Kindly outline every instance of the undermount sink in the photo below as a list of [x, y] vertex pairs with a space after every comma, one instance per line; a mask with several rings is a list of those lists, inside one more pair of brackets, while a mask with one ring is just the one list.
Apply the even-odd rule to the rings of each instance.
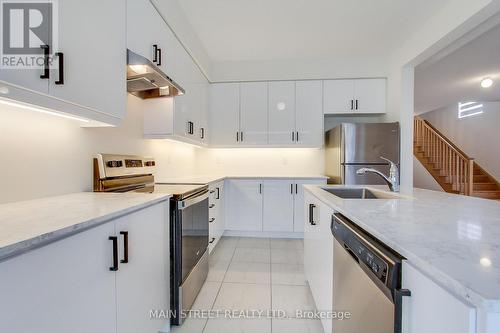
[[345, 199], [395, 199], [400, 197], [398, 195], [380, 191], [374, 191], [370, 189], [366, 188], [324, 188], [322, 189], [340, 198]]

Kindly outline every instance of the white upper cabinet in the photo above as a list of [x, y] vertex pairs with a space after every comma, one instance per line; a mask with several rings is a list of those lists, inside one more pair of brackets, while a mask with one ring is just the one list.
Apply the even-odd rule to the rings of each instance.
[[356, 80], [328, 80], [324, 81], [323, 90], [324, 114], [357, 114], [382, 113], [386, 112], [386, 79], [358, 79]]
[[263, 231], [271, 231], [294, 232], [293, 210], [295, 188], [293, 179], [278, 180], [264, 180], [263, 185]]
[[335, 114], [352, 113], [354, 106], [354, 80], [326, 80], [323, 84], [323, 92], [324, 114]]
[[84, 1], [70, 0], [58, 0], [56, 9], [58, 13], [54, 26], [57, 30], [52, 44], [48, 46], [51, 61], [47, 69], [0, 69], [0, 84], [5, 92], [4, 97], [13, 100], [67, 114], [83, 121], [82, 125], [101, 125], [93, 121], [114, 125], [118, 125], [125, 116], [126, 104], [126, 2], [119, 0], [113, 0], [102, 2], [95, 0]]
[[54, 97], [84, 106], [120, 119], [124, 118], [126, 110], [126, 73], [125, 69], [126, 57], [126, 52], [124, 48], [126, 41], [126, 26], [125, 22], [126, 10], [125, 2], [121, 0], [111, 0], [107, 1], [91, 0], [82, 1], [78, 0], [58, 0], [58, 22], [59, 28], [58, 35], [59, 43], [57, 52], [61, 52], [63, 58], [56, 56], [56, 63], [62, 60], [63, 68], [59, 62], [59, 68], [51, 70], [49, 92]]
[[386, 113], [386, 79], [361, 79], [354, 81], [355, 101], [355, 113]]
[[239, 133], [240, 129], [239, 124], [239, 105], [240, 101], [239, 92], [240, 90], [239, 83], [221, 83], [219, 84], [211, 84], [209, 88], [209, 117], [210, 139], [210, 144], [217, 147], [232, 146], [238, 144], [237, 135], [239, 139]]
[[278, 81], [274, 82], [269, 82], [268, 90], [269, 92], [268, 104], [269, 134], [269, 145], [281, 145], [292, 144], [296, 142], [296, 127], [295, 120], [296, 116], [295, 85], [294, 81]]
[[257, 146], [266, 145], [268, 142], [268, 123], [267, 119], [268, 114], [267, 110], [268, 104], [268, 82], [247, 82], [240, 84], [240, 125], [241, 129], [239, 139], [242, 145], [249, 146]]
[[296, 81], [296, 95], [295, 99], [296, 103], [296, 117], [295, 121], [296, 125], [295, 143], [301, 146], [308, 147], [321, 147], [324, 143], [324, 124], [322, 92], [323, 81]]

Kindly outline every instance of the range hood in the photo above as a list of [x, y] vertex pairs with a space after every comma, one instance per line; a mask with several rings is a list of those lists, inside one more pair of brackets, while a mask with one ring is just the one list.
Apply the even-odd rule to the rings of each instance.
[[127, 91], [132, 94], [144, 99], [148, 98], [167, 97], [171, 97], [181, 95], [185, 93], [184, 89], [173, 80], [148, 59], [127, 49]]

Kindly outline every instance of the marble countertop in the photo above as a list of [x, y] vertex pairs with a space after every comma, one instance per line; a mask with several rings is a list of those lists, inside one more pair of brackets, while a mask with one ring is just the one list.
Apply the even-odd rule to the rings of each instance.
[[[320, 200], [353, 221], [370, 234], [407, 258], [409, 264], [413, 266], [460, 299], [488, 311], [500, 312], [500, 201], [488, 200], [426, 190], [416, 189], [402, 195], [400, 199], [359, 200], [353, 199], [341, 199], [321, 189], [322, 186], [307, 185], [306, 189]], [[388, 187], [367, 186], [377, 191]]]
[[326, 179], [329, 177], [322, 175], [312, 175], [308, 174], [304, 175], [299, 174], [283, 175], [256, 174], [252, 175], [248, 174], [242, 174], [238, 175], [204, 175], [183, 177], [161, 178], [157, 178], [154, 180], [158, 183], [182, 183], [203, 184], [207, 184], [231, 178], [238, 179], [304, 179]]
[[112, 193], [101, 193], [84, 192], [13, 203], [0, 204], [0, 261], [81, 231], [106, 222], [110, 220], [171, 198], [169, 194]]

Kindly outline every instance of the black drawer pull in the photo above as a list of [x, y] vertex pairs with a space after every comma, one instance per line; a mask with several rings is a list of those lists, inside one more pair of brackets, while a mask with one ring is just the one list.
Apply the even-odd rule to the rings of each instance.
[[124, 239], [124, 258], [119, 262], [123, 263], [127, 263], [129, 262], [128, 247], [129, 244], [128, 239], [128, 231], [122, 231], [121, 230], [120, 235], [123, 235]]
[[218, 186], [216, 189], [217, 194], [216, 195], [216, 199], [219, 200], [220, 198], [220, 189]]
[[210, 220], [209, 218], [209, 223], [213, 223], [215, 220], [215, 218], [211, 218]]
[[43, 74], [41, 75], [40, 76], [41, 79], [49, 79], [50, 76], [49, 63], [50, 48], [49, 45], [41, 45], [40, 48], [42, 48], [44, 57], [44, 65]]
[[316, 222], [314, 220], [313, 212], [314, 214], [314, 208], [317, 206], [313, 204], [309, 204], [309, 223], [312, 225], [316, 225]]
[[117, 271], [118, 269], [118, 238], [115, 236], [110, 236], [109, 239], [110, 240], [113, 242], [113, 266], [109, 267], [109, 270], [112, 271]]
[[56, 85], [63, 85], [64, 83], [64, 54], [61, 52], [56, 52], [55, 54], [58, 58], [58, 62], [59, 78], [55, 82]]
[[210, 203], [209, 208], [214, 208], [215, 206], [215, 204], [211, 204]]
[[210, 238], [212, 239], [208, 242], [211, 244], [215, 241], [216, 238]]

